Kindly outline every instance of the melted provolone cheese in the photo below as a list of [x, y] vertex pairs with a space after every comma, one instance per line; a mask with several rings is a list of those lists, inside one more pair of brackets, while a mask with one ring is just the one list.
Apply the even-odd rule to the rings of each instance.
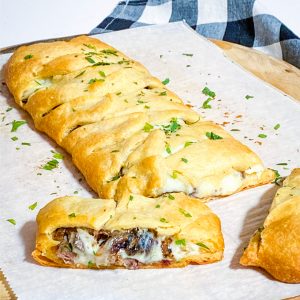
[[203, 180], [196, 189], [196, 191], [194, 195], [197, 197], [204, 197], [215, 196], [231, 194], [238, 190], [241, 186], [243, 182], [243, 178], [241, 172], [239, 172], [235, 171], [235, 172], [225, 176], [218, 182], [217, 181]]
[[189, 194], [193, 193], [193, 188], [191, 184], [186, 183], [182, 181], [178, 178], [172, 178], [171, 176], [167, 176], [165, 184], [163, 189], [162, 191], [162, 195], [163, 193], [174, 192], [186, 192], [184, 193]]
[[77, 255], [74, 260], [75, 264], [76, 263], [87, 265], [90, 263], [95, 263], [95, 256], [94, 254], [98, 251], [99, 247], [99, 246], [95, 238], [86, 231], [79, 228], [78, 227], [77, 232], [80, 240], [82, 241], [84, 250], [82, 251], [78, 249], [75, 247], [73, 247], [73, 252], [77, 254]]
[[119, 252], [121, 256], [123, 259], [128, 258], [136, 259], [138, 261], [145, 264], [152, 263], [160, 261], [164, 259], [162, 252], [161, 245], [161, 239], [157, 239], [155, 243], [156, 244], [152, 246], [151, 250], [147, 255], [145, 252], [136, 254], [131, 256], [126, 253], [123, 249]]
[[51, 86], [52, 84], [52, 80], [49, 78], [45, 79], [39, 79], [33, 82], [33, 85], [29, 87], [29, 88], [25, 90], [22, 97], [23, 99], [27, 99], [34, 93], [39, 90], [44, 89]]
[[257, 173], [257, 175], [258, 175], [263, 172], [264, 168], [262, 165], [258, 164], [256, 165], [255, 165], [244, 171], [244, 173], [248, 175], [250, 174]]
[[199, 253], [199, 246], [195, 244], [190, 242], [186, 242], [186, 245], [177, 245], [174, 240], [170, 245], [170, 248], [175, 259], [178, 261], [184, 258], [189, 256], [198, 255]]

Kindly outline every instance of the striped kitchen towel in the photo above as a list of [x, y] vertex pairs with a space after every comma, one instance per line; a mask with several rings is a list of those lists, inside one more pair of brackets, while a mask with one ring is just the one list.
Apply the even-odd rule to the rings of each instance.
[[300, 68], [300, 39], [288, 28], [274, 16], [267, 14], [262, 0], [128, 0], [119, 2], [111, 14], [102, 21], [91, 33], [101, 33], [155, 24], [165, 24], [171, 22], [184, 20], [195, 30], [206, 37], [211, 38], [228, 41], [257, 49], [273, 56], [277, 58], [282, 59]]

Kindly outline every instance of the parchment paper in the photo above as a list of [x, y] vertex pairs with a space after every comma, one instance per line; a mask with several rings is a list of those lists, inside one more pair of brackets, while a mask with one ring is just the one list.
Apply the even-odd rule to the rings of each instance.
[[[251, 235], [264, 219], [277, 187], [274, 184], [256, 188], [222, 199], [213, 201], [208, 204], [221, 219], [226, 246], [223, 261], [211, 265], [191, 266], [181, 269], [140, 270], [134, 271], [121, 270], [111, 271], [73, 270], [41, 267], [34, 262], [30, 254], [34, 247], [36, 226], [35, 217], [39, 209], [53, 198], [64, 195], [71, 195], [77, 192], [81, 196], [96, 196], [86, 185], [79, 172], [74, 168], [69, 156], [46, 136], [35, 130], [29, 116], [16, 106], [7, 93], [6, 87], [2, 85], [0, 99], [0, 155], [1, 161], [0, 184], [1, 203], [0, 212], [0, 265], [19, 299], [202, 299], [277, 299], [294, 296], [300, 294], [300, 285], [285, 284], [275, 281], [262, 270], [241, 267], [238, 263], [243, 248], [247, 243]], [[220, 123], [227, 122], [225, 129], [240, 129], [230, 133], [257, 152], [264, 161], [266, 166], [276, 169], [283, 175], [287, 175], [293, 167], [300, 166], [300, 104], [251, 75], [225, 57], [220, 49], [198, 35], [183, 23], [171, 24], [139, 28], [101, 35], [100, 38], [141, 62], [156, 76], [162, 79], [170, 78], [169, 88], [177, 93], [204, 116]], [[58, 168], [51, 171], [43, 170], [39, 168], [52, 158], [51, 150], [59, 151], [65, 155]], [[199, 109], [206, 98], [201, 92], [205, 85], [217, 93], [216, 99], [211, 101], [212, 109]], [[28, 125], [20, 126], [17, 132], [11, 132], [11, 120], [28, 120]], [[6, 62], [8, 55], [3, 55], [0, 60], [1, 66]], [[27, 207], [37, 201], [37, 208], [32, 211]], [[5, 220], [11, 218], [16, 220], [15, 226]], [[257, 138], [260, 133], [266, 134], [267, 138]], [[31, 146], [21, 145], [22, 142], [30, 142]], [[280, 129], [274, 130], [275, 124], [280, 124]], [[18, 136], [17, 142], [10, 139], [14, 136]], [[246, 94], [254, 97], [246, 101]], [[283, 162], [288, 166], [275, 166]], [[14, 108], [6, 113], [8, 107]], [[182, 53], [194, 55], [188, 57]]]

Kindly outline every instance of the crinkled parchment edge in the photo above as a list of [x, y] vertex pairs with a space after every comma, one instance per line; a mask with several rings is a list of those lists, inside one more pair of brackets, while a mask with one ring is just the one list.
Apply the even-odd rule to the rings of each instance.
[[10, 286], [8, 281], [6, 277], [0, 267], [0, 299], [3, 300], [17, 300], [17, 296], [16, 295]]

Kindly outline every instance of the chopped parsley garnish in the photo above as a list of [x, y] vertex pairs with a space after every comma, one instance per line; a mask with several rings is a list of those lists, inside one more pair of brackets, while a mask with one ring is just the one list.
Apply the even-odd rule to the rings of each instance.
[[151, 124], [146, 122], [143, 128], [143, 129], [145, 132], [149, 132], [154, 128]]
[[215, 98], [216, 95], [215, 92], [214, 92], [207, 87], [204, 87], [202, 91], [203, 94], [212, 98]]
[[45, 170], [53, 170], [53, 169], [58, 167], [59, 162], [55, 159], [49, 161], [44, 165], [41, 167]]
[[21, 144], [27, 146], [31, 146], [31, 143], [26, 142], [22, 142]]
[[179, 208], [179, 212], [181, 213], [186, 217], [192, 217], [192, 215], [188, 212], [181, 208]]
[[121, 174], [119, 173], [114, 176], [108, 181], [107, 182], [115, 181], [119, 179], [121, 176]]
[[74, 77], [75, 78], [77, 78], [81, 76], [85, 73], [85, 70], [79, 73], [79, 74]]
[[182, 161], [185, 163], [188, 163], [188, 160], [187, 159], [182, 157], [181, 160]]
[[185, 148], [193, 144], [194, 143], [196, 142], [188, 141], [186, 143], [185, 141], [184, 148]]
[[53, 158], [60, 159], [64, 159], [64, 158], [63, 154], [56, 152], [52, 150], [51, 149], [51, 153], [53, 153]]
[[266, 138], [268, 136], [265, 134], [259, 134], [258, 137], [261, 138]]
[[89, 80], [88, 84], [92, 84], [96, 82], [103, 82], [104, 80], [105, 79], [100, 79], [94, 78]]
[[181, 240], [177, 240], [176, 239], [175, 244], [178, 245], [186, 246], [186, 240], [184, 239], [179, 239]]
[[70, 214], [69, 213], [68, 217], [72, 218], [76, 217], [76, 214], [74, 212]]
[[160, 208], [160, 205], [158, 204], [154, 207], [156, 208]]
[[86, 60], [90, 63], [95, 64], [95, 61], [90, 57], [85, 57]]
[[168, 199], [173, 200], [175, 200], [175, 198], [172, 194], [168, 194]]
[[210, 104], [208, 103], [213, 100], [213, 98], [209, 98], [203, 102], [202, 107], [204, 109], [211, 109], [212, 108]]
[[238, 129], [232, 129], [229, 131], [241, 131]]
[[8, 219], [5, 221], [7, 221], [12, 224], [15, 225], [16, 225], [16, 221], [13, 219]]
[[279, 123], [275, 125], [274, 128], [276, 130], [278, 130], [280, 128], [280, 124]]
[[33, 80], [39, 85], [41, 85], [41, 83], [37, 80]]
[[209, 98], [203, 102], [202, 107], [204, 109], [211, 109], [211, 105], [208, 103], [211, 101], [215, 98], [216, 95], [215, 92], [211, 91], [208, 87], [204, 87], [202, 91], [202, 92], [204, 95], [209, 96]]
[[92, 65], [94, 66], [101, 66], [110, 65], [111, 63], [100, 61], [102, 62], [98, 62], [94, 64]]
[[173, 171], [171, 176], [174, 180], [175, 179], [177, 178], [179, 173], [181, 172], [174, 170]]
[[163, 83], [162, 84], [166, 85], [171, 81], [169, 80], [171, 79], [167, 78], [161, 82]]
[[171, 149], [168, 143], [167, 145], [166, 143], [165, 148], [166, 152], [169, 154], [173, 153], [171, 151]]
[[78, 191], [74, 191], [73, 194], [78, 194]]
[[18, 137], [15, 136], [10, 139], [14, 141], [18, 140]]
[[118, 56], [117, 53], [117, 51], [112, 49], [105, 49], [100, 51], [102, 52], [102, 53], [111, 55]]
[[286, 163], [279, 163], [275, 165], [284, 166], [289, 165]]
[[24, 59], [27, 60], [33, 58], [33, 55], [31, 54], [29, 54], [25, 56]]
[[169, 223], [169, 221], [168, 221], [164, 218], [160, 218], [160, 222], [165, 223]]
[[118, 64], [123, 64], [130, 65], [128, 64], [133, 63], [133, 61], [127, 60], [124, 58], [122, 58], [122, 61], [118, 61]]
[[134, 198], [131, 194], [129, 197], [129, 201], [132, 201]]
[[33, 210], [37, 207], [37, 202], [34, 203], [29, 206], [28, 205], [28, 209]]
[[27, 121], [23, 120], [21, 120], [17, 121], [19, 120], [14, 120], [12, 123], [11, 133], [12, 132], [16, 132], [19, 127], [27, 123]]
[[150, 106], [146, 105], [143, 107], [146, 109], [150, 109]]
[[12, 107], [8, 107], [6, 110], [6, 112], [8, 112], [12, 110], [13, 108]]
[[115, 153], [120, 152], [120, 150], [112, 150], [111, 153]]
[[222, 137], [212, 132], [206, 132], [206, 136], [210, 139], [213, 140], [224, 139]]
[[182, 53], [182, 55], [192, 57], [194, 55], [192, 54], [186, 53]]
[[205, 248], [205, 249], [210, 250], [208, 246], [207, 246], [203, 243], [201, 242], [197, 242], [199, 243], [195, 243], [200, 247]]
[[116, 95], [118, 95], [118, 96], [122, 94], [122, 92], [117, 92]]
[[159, 93], [159, 96], [166, 96], [167, 95], [166, 91]]
[[274, 171], [275, 175], [275, 179], [273, 183], [277, 184], [275, 185], [281, 185], [279, 183], [282, 179], [282, 178], [279, 172], [277, 171], [279, 170], [271, 169]]
[[96, 47], [94, 45], [88, 44], [83, 44], [84, 46], [94, 50], [96, 50]]
[[99, 71], [100, 76], [105, 77], [106, 77], [106, 76], [105, 72], [101, 71]]
[[93, 268], [95, 265], [96, 264], [91, 261], [88, 261], [88, 268]]
[[163, 126], [162, 127], [165, 133], [166, 134], [170, 134], [176, 132], [176, 131], [181, 129], [181, 125], [178, 123], [177, 118], [172, 118], [169, 125]]
[[254, 98], [254, 96], [246, 95], [245, 98], [247, 100]]

